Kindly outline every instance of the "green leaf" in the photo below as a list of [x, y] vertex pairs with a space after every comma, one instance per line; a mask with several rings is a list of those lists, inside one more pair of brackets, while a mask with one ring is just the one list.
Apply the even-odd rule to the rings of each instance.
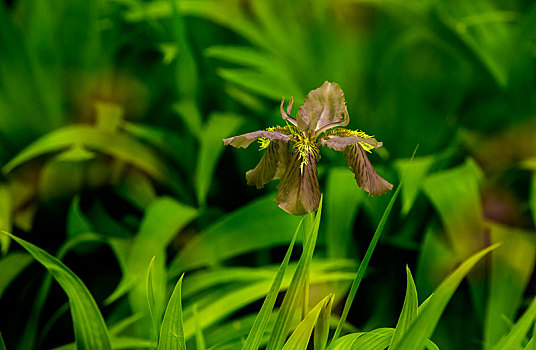
[[348, 257], [350, 253], [349, 248], [354, 246], [352, 236], [355, 216], [360, 204], [366, 196], [364, 191], [351, 191], [347, 190], [355, 187], [355, 179], [353, 173], [346, 167], [338, 167], [330, 170], [327, 180], [326, 189], [325, 217], [324, 228], [327, 252], [327, 256], [337, 258]]
[[503, 242], [503, 245], [491, 254], [491, 263], [489, 285], [489, 294], [487, 302], [484, 330], [484, 348], [489, 349], [498, 342], [510, 327], [517, 314], [533, 271], [536, 254], [536, 243], [533, 232], [525, 232], [519, 229], [506, 227], [496, 224], [490, 224], [490, 237], [492, 243]]
[[[308, 278], [310, 265], [316, 243], [320, 222], [322, 207], [322, 198], [321, 196], [320, 204], [312, 225], [304, 225], [304, 235], [307, 239], [292, 280], [281, 305], [275, 325], [267, 345], [266, 350], [270, 350], [281, 349], [287, 337], [291, 322], [295, 313], [299, 307], [299, 302], [302, 297], [300, 294], [302, 292]], [[307, 215], [310, 220], [314, 217], [312, 213]]]
[[[271, 248], [283, 244], [288, 244], [291, 238], [289, 232], [293, 232], [300, 219], [294, 216], [285, 213], [273, 204], [273, 193], [254, 201], [222, 218], [194, 237], [184, 246], [169, 267], [170, 278], [176, 277], [184, 271], [210, 265], [214, 266], [226, 259], [242, 254], [262, 249]], [[251, 239], [252, 235], [256, 239]]]
[[510, 331], [499, 340], [491, 349], [494, 350], [513, 349], [517, 349], [522, 346], [522, 342], [526, 339], [527, 333], [532, 325], [534, 324], [536, 317], [536, 298], [533, 298], [528, 308], [516, 323], [512, 327]]
[[330, 323], [332, 306], [334, 302], [334, 294], [327, 305], [321, 309], [320, 314], [318, 318], [315, 326], [314, 337], [314, 350], [325, 350], [328, 342]]
[[423, 348], [426, 341], [431, 337], [444, 310], [455, 291], [462, 280], [476, 264], [487, 254], [499, 246], [496, 244], [478, 252], [467, 259], [451, 274], [443, 281], [429, 299], [425, 307], [420, 307], [418, 317], [413, 323], [409, 330], [405, 333], [400, 341], [389, 350], [419, 350]]
[[5, 346], [3, 338], [1, 332], [0, 333], [0, 350], [6, 350], [6, 346]]
[[179, 279], [168, 302], [160, 330], [160, 338], [158, 346], [158, 350], [186, 350], [186, 346], [183, 325], [183, 318], [181, 298], [181, 294], [183, 274]]
[[207, 196], [217, 164], [224, 149], [223, 138], [231, 136], [235, 133], [243, 122], [243, 118], [233, 114], [213, 113], [209, 118], [208, 122], [204, 125], [200, 143], [200, 147], [195, 174], [195, 182], [197, 197], [200, 206], [205, 206]]
[[133, 138], [123, 133], [113, 132], [107, 132], [94, 127], [83, 125], [76, 125], [60, 128], [38, 139], [24, 149], [3, 167], [2, 171], [6, 174], [10, 172], [15, 168], [39, 156], [64, 150], [76, 144], [80, 144], [85, 147], [99, 151], [122, 160], [146, 172], [154, 178], [161, 181], [166, 180], [166, 168], [159, 158], [155, 156], [151, 150]]
[[393, 336], [394, 329], [390, 328], [379, 328], [363, 334], [354, 341], [350, 349], [359, 350], [384, 350], [389, 344]]
[[195, 335], [196, 349], [199, 350], [206, 350], [205, 339], [203, 333], [203, 329], [200, 322], [197, 310], [197, 304], [194, 304], [193, 311], [193, 316], [195, 328]]
[[[0, 185], [0, 230], [11, 231], [12, 229], [12, 213], [13, 209], [12, 197], [8, 187], [5, 185]], [[10, 240], [8, 236], [4, 235], [0, 235], [0, 250], [2, 255], [7, 254], [10, 244]]]
[[536, 224], [536, 172], [534, 172], [532, 176], [530, 195], [529, 203], [532, 214], [533, 222], [535, 222]]
[[330, 294], [318, 303], [308, 314], [296, 328], [283, 347], [282, 350], [306, 350], [310, 340], [313, 329], [315, 326], [322, 310], [327, 308], [331, 309], [331, 307], [333, 300], [333, 296], [334, 295]]
[[410, 211], [416, 199], [422, 188], [425, 179], [435, 160], [435, 157], [429, 156], [419, 157], [414, 159], [411, 167], [408, 167], [411, 161], [410, 159], [400, 159], [395, 162], [395, 165], [400, 179], [406, 170], [407, 168], [407, 177], [405, 181], [405, 185], [402, 191], [402, 214], [405, 215]]
[[285, 256], [275, 277], [268, 293], [259, 312], [242, 348], [244, 350], [257, 350], [264, 335], [267, 326], [270, 319], [275, 302], [281, 287], [281, 284], [287, 268], [298, 233], [300, 230], [303, 220], [299, 223]]
[[[479, 186], [482, 176], [481, 170], [473, 159], [469, 159], [461, 166], [433, 174], [428, 177], [424, 184], [424, 191], [436, 209], [446, 230], [447, 235], [455, 253], [457, 261], [462, 261], [483, 247], [482, 243], [486, 241], [483, 217], [483, 211]], [[483, 320], [484, 316], [486, 293], [484, 284], [478, 282], [477, 272], [482, 276], [484, 272], [478, 268], [469, 275], [469, 282], [477, 316]]]
[[146, 294], [150, 315], [153, 324], [153, 328], [154, 340], [158, 339], [158, 330], [160, 321], [157, 317], [155, 308], [156, 308], [155, 296], [154, 296], [153, 273], [153, 269], [154, 263], [156, 256], [151, 259], [147, 272], [146, 283]]
[[80, 279], [60, 261], [43, 250], [21, 239], [6, 232], [3, 233], [8, 235], [25, 249], [50, 272], [55, 279], [61, 286], [68, 296], [70, 305], [76, 342], [78, 349], [85, 350], [100, 349], [107, 350], [111, 350], [111, 344], [108, 330], [96, 303], [91, 294]]
[[[180, 203], [169, 197], [161, 197], [150, 204], [146, 211], [138, 233], [135, 237], [124, 268], [123, 277], [119, 285], [106, 302], [108, 303], [112, 302], [123, 295], [134, 287], [135, 285], [144, 280], [146, 268], [149, 264], [153, 256], [156, 256], [157, 264], [163, 264], [165, 260], [164, 253], [166, 247], [179, 231], [192, 221], [198, 214], [197, 210]], [[163, 300], [163, 296], [156, 298], [157, 304], [159, 306], [159, 301]], [[162, 291], [158, 290], [156, 291], [162, 294]]]
[[3, 271], [0, 274], [0, 299], [3, 294], [5, 290], [16, 277], [33, 261], [32, 257], [28, 254], [21, 252], [13, 252], [0, 259], [0, 271]]
[[418, 306], [418, 299], [416, 287], [412, 276], [408, 266], [406, 266], [407, 277], [407, 281], [406, 294], [402, 310], [393, 335], [389, 345], [391, 347], [395, 347], [397, 343], [401, 340], [403, 336], [408, 330], [411, 326], [417, 316]]

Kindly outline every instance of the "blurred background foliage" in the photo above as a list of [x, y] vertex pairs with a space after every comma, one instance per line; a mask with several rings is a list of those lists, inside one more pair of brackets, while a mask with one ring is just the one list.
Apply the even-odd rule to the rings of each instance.
[[[414, 271], [419, 296], [426, 298], [458, 263], [493, 242], [503, 242], [455, 293], [432, 338], [441, 349], [491, 349], [526, 307], [528, 298], [536, 292], [533, 273], [536, 254], [536, 5], [533, 1], [345, 0], [195, 0], [100, 0], [8, 1], [0, 4], [0, 226], [58, 256], [81, 277], [100, 305], [108, 325], [117, 325], [117, 332], [149, 338], [143, 280], [153, 255], [156, 309], [161, 314], [176, 279], [184, 272], [185, 336], [193, 347], [195, 331], [202, 328], [207, 347], [237, 343], [248, 331], [300, 219], [284, 213], [272, 203], [277, 184], [269, 184], [261, 191], [246, 186], [244, 173], [261, 159], [258, 150], [224, 150], [221, 138], [280, 124], [279, 102], [292, 96], [299, 106], [307, 93], [327, 80], [337, 82], [344, 90], [351, 119], [349, 127], [375, 135], [385, 145], [370, 157], [379, 173], [394, 184], [399, 182], [417, 143], [419, 149], [348, 320], [360, 330], [395, 326], [404, 296], [406, 263]], [[327, 150], [319, 170], [325, 203], [317, 248], [311, 268], [311, 305], [335, 292], [333, 310], [336, 315], [390, 195], [369, 199], [357, 186], [342, 156]], [[8, 237], [0, 234], [0, 327], [8, 349], [53, 348], [74, 340], [63, 293]]]

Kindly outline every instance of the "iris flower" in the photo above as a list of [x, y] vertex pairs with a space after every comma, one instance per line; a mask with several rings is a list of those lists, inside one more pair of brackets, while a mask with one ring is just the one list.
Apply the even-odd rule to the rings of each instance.
[[287, 122], [287, 126], [278, 126], [229, 138], [223, 140], [225, 145], [230, 145], [236, 148], [245, 148], [258, 139], [262, 149], [267, 149], [256, 167], [246, 173], [247, 183], [255, 186], [259, 189], [272, 180], [279, 179], [278, 192], [274, 202], [281, 208], [290, 214], [303, 215], [318, 209], [320, 198], [320, 192], [316, 165], [320, 158], [320, 145], [342, 152], [347, 161], [349, 167], [354, 174], [358, 186], [369, 193], [369, 196], [381, 195], [392, 189], [392, 185], [376, 173], [365, 153], [382, 146], [382, 143], [361, 131], [357, 131], [340, 128], [349, 124], [349, 115], [346, 107], [344, 93], [337, 83], [326, 82], [321, 87], [309, 92], [295, 119], [290, 114], [293, 103], [291, 98], [285, 112], [283, 99], [280, 107], [282, 118]]

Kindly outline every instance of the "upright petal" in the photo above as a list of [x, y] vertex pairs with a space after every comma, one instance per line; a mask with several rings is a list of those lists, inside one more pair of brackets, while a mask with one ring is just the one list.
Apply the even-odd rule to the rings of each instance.
[[307, 163], [302, 164], [302, 160], [299, 154], [293, 152], [292, 157], [278, 187], [278, 194], [273, 202], [287, 212], [294, 215], [304, 215], [318, 209], [320, 198], [320, 194], [316, 164], [317, 160], [312, 153], [307, 154]]
[[346, 147], [344, 151], [344, 155], [351, 170], [354, 172], [356, 181], [359, 187], [368, 192], [369, 192], [369, 196], [381, 195], [392, 189], [392, 185], [380, 176], [377, 173], [366, 156], [365, 152], [360, 144], [356, 143]]
[[253, 169], [248, 171], [246, 175], [248, 185], [255, 185], [258, 189], [263, 188], [264, 184], [276, 179], [280, 179], [283, 175], [290, 161], [291, 157], [288, 144], [287, 142], [277, 140], [270, 142], [263, 156], [257, 166]]
[[297, 119], [298, 127], [303, 132], [309, 131], [317, 135], [320, 133], [336, 126], [344, 126], [348, 124], [349, 118], [345, 102], [344, 93], [338, 84], [325, 81], [321, 87], [311, 91], [308, 94], [299, 110]]
[[[261, 130], [229, 138], [223, 139], [224, 145], [230, 145], [236, 148], [246, 148], [253, 142], [258, 139], [262, 137], [273, 141], [277, 140], [287, 142], [290, 140], [290, 136], [280, 131], [269, 131]], [[277, 128], [282, 130], [285, 128]]]
[[297, 120], [290, 116], [291, 109], [292, 111], [293, 102], [293, 98], [291, 98], [287, 107], [286, 112], [285, 111], [283, 107], [284, 107], [284, 100], [283, 98], [280, 107], [280, 109], [281, 115], [283, 119], [288, 121], [292, 123], [292, 124], [296, 126], [297, 124]]

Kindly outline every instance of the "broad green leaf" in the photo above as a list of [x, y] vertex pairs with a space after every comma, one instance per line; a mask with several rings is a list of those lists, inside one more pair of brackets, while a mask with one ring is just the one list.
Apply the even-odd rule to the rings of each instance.
[[526, 338], [528, 332], [530, 328], [534, 324], [536, 317], [536, 298], [533, 298], [528, 308], [520, 318], [511, 328], [509, 332], [500, 339], [491, 349], [494, 350], [513, 349], [517, 349], [521, 347], [523, 342]]
[[193, 320], [195, 327], [195, 337], [196, 349], [201, 350], [206, 350], [205, 339], [203, 333], [203, 329], [199, 320], [199, 318], [197, 310], [197, 304], [194, 304], [193, 311]]
[[158, 334], [160, 323], [160, 319], [157, 319], [156, 310], [155, 311], [156, 305], [154, 292], [153, 275], [153, 269], [155, 258], [154, 256], [150, 262], [147, 272], [146, 283], [146, 296], [149, 309], [150, 316], [153, 324], [153, 332], [154, 336], [153, 339], [158, 339]]
[[[119, 285], [111, 296], [107, 300], [107, 304], [120, 297], [144, 279], [146, 269], [154, 255], [157, 260], [156, 265], [164, 263], [165, 259], [164, 252], [167, 246], [180, 230], [193, 220], [197, 215], [197, 210], [180, 203], [169, 197], [162, 197], [152, 202], [146, 211], [138, 233], [135, 237], [124, 268], [123, 277]], [[157, 304], [163, 300], [163, 296], [156, 296]], [[157, 289], [156, 292], [162, 294], [162, 290]], [[162, 283], [155, 280], [156, 283]]]
[[133, 138], [123, 133], [116, 132], [112, 133], [101, 130], [94, 127], [83, 125], [75, 125], [61, 128], [54, 131], [38, 139], [23, 150], [3, 167], [2, 171], [6, 174], [10, 172], [15, 168], [39, 156], [64, 150], [75, 144], [80, 144], [84, 146], [107, 154], [124, 161], [146, 172], [154, 178], [161, 181], [166, 180], [166, 168], [159, 158], [155, 156], [151, 150]]
[[[424, 184], [424, 191], [436, 209], [446, 230], [447, 235], [456, 255], [457, 261], [461, 261], [482, 248], [485, 241], [485, 234], [483, 216], [483, 211], [479, 186], [482, 174], [477, 164], [472, 159], [468, 159], [464, 164], [456, 168], [432, 174], [426, 180]], [[480, 319], [484, 320], [485, 285], [482, 281], [485, 272], [478, 268], [469, 275], [469, 281], [477, 315]]]
[[8, 233], [4, 232], [24, 248], [50, 272], [66, 293], [69, 299], [75, 337], [78, 349], [84, 350], [101, 349], [106, 350], [111, 348], [111, 344], [108, 330], [96, 303], [91, 294], [80, 279], [58, 259], [50, 255], [43, 250], [19, 238]]
[[310, 340], [313, 329], [316, 324], [322, 309], [327, 308], [331, 309], [331, 307], [333, 300], [333, 295], [329, 295], [322, 300], [316, 305], [296, 328], [289, 338], [285, 344], [282, 349], [285, 350], [306, 350]]
[[384, 350], [388, 347], [392, 337], [393, 337], [394, 329], [390, 328], [379, 328], [363, 334], [354, 341], [350, 349], [357, 350]]
[[349, 248], [354, 246], [352, 239], [353, 229], [356, 213], [362, 200], [366, 197], [365, 192], [349, 190], [355, 188], [355, 179], [353, 174], [346, 168], [338, 167], [330, 170], [328, 174], [326, 189], [325, 214], [324, 227], [327, 255], [334, 258], [348, 257], [350, 253]]
[[198, 203], [203, 207], [206, 203], [206, 199], [217, 164], [224, 149], [223, 138], [233, 136], [243, 122], [243, 118], [233, 114], [213, 113], [203, 128], [203, 131], [201, 135], [199, 155], [198, 154], [196, 169], [194, 178], [195, 182]]
[[536, 254], [536, 241], [533, 236], [534, 232], [525, 232], [519, 229], [511, 228], [490, 223], [490, 235], [492, 243], [503, 242], [503, 245], [491, 254], [491, 276], [489, 280], [489, 294], [487, 302], [484, 332], [484, 349], [490, 349], [510, 327], [514, 320], [522, 303], [526, 288], [533, 271]]
[[259, 312], [242, 348], [244, 350], [257, 350], [263, 337], [269, 322], [272, 312], [274, 306], [288, 265], [297, 236], [302, 224], [303, 219], [299, 223], [285, 256], [275, 277], [268, 293]]
[[183, 320], [181, 296], [182, 281], [184, 274], [179, 279], [168, 302], [160, 330], [160, 339], [158, 345], [158, 350], [186, 350], [186, 346], [183, 325]]
[[[312, 225], [305, 221], [303, 230], [306, 240], [304, 248], [291, 282], [283, 300], [280, 309], [272, 334], [265, 350], [270, 350], [281, 349], [287, 337], [291, 322], [295, 313], [299, 307], [299, 300], [305, 296], [300, 295], [303, 291], [305, 285], [309, 275], [309, 270], [315, 247], [319, 228], [322, 208], [322, 198], [321, 196], [320, 204]], [[306, 215], [310, 221], [313, 217], [313, 213]]]
[[435, 157], [431, 156], [427, 156], [423, 157], [418, 157], [414, 159], [411, 167], [408, 167], [411, 161], [410, 159], [400, 159], [395, 162], [395, 165], [400, 179], [406, 170], [407, 168], [407, 177], [405, 181], [405, 185], [402, 191], [402, 214], [406, 215], [411, 209], [416, 199], [422, 188], [425, 179], [435, 160]]
[[[184, 271], [209, 265], [213, 266], [226, 259], [242, 254], [262, 249], [270, 248], [290, 242], [291, 234], [299, 222], [299, 218], [285, 213], [273, 204], [274, 195], [270, 194], [264, 197], [254, 201], [222, 218], [207, 228], [200, 234], [190, 240], [181, 250], [178, 255], [169, 266], [169, 278], [174, 278]], [[256, 239], [251, 239], [252, 235]]]
[[408, 266], [406, 266], [407, 277], [407, 281], [406, 294], [402, 310], [393, 335], [389, 345], [390, 347], [394, 347], [402, 338], [404, 334], [411, 326], [417, 316], [418, 306], [418, 299], [416, 287], [412, 276]]
[[5, 290], [16, 277], [33, 261], [32, 257], [28, 254], [21, 252], [13, 252], [0, 259], [0, 271], [2, 271], [0, 274], [0, 297], [2, 296]]
[[416, 320], [413, 323], [409, 330], [405, 333], [400, 341], [389, 350], [419, 350], [423, 348], [426, 341], [431, 337], [444, 310], [461, 281], [478, 262], [487, 254], [499, 246], [496, 244], [478, 252], [467, 259], [451, 274], [443, 281], [429, 299], [426, 306], [420, 310]]
[[351, 349], [352, 345], [358, 338], [364, 334], [365, 333], [352, 333], [347, 335], [346, 335], [335, 340], [328, 346], [328, 350], [346, 350]]

